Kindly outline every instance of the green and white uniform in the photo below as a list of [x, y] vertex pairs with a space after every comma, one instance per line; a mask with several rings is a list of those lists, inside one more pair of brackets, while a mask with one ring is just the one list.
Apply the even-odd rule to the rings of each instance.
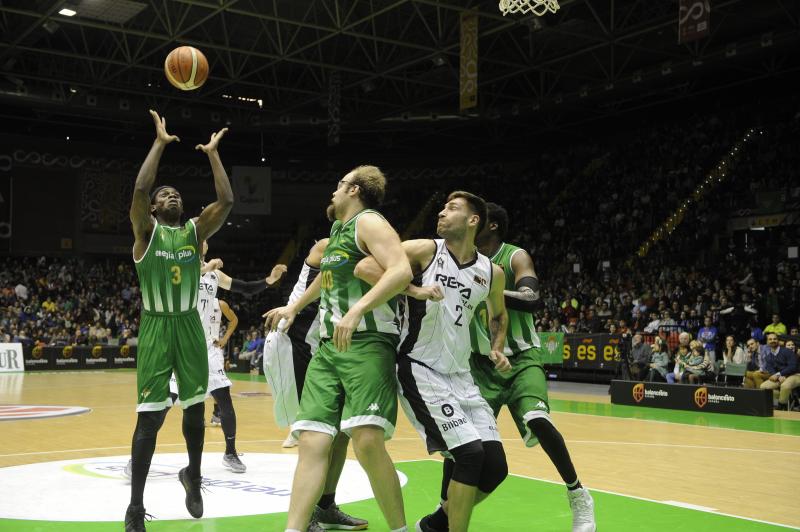
[[[487, 355], [491, 350], [487, 308], [483, 302], [477, 309], [470, 326], [472, 354], [470, 361], [473, 377], [481, 392], [497, 416], [503, 405], [507, 405], [521, 435], [527, 446], [535, 446], [538, 442], [527, 426], [527, 421], [540, 417], [549, 418], [549, 405], [546, 379], [542, 361], [540, 340], [536, 333], [532, 314], [507, 308], [509, 319], [504, 353], [512, 365], [512, 372], [499, 373]], [[490, 260], [504, 270], [505, 290], [516, 290], [515, 275], [511, 266], [512, 257], [523, 249], [504, 242]]]
[[320, 322], [320, 343], [308, 367], [297, 419], [292, 425], [293, 432], [309, 430], [335, 435], [339, 429], [348, 432], [356, 426], [375, 425], [383, 428], [387, 440], [393, 434], [397, 413], [397, 388], [395, 375], [396, 349], [399, 339], [399, 323], [395, 298], [365, 314], [353, 335], [350, 348], [344, 352], [337, 352], [332, 341], [334, 327], [357, 301], [372, 287], [354, 276], [355, 265], [368, 254], [358, 245], [357, 224], [358, 218], [367, 213], [380, 214], [372, 210], [363, 210], [346, 222], [336, 221], [331, 228], [330, 238], [320, 265], [321, 289], [319, 314]]
[[204, 400], [208, 378], [208, 361], [204, 334], [197, 308], [200, 273], [200, 258], [195, 223], [191, 219], [180, 227], [169, 227], [156, 222], [147, 248], [140, 260], [135, 261], [142, 297], [142, 307], [137, 356], [138, 411], [158, 411], [173, 405], [169, 395], [169, 375], [174, 371], [178, 384], [181, 407], [186, 408]]

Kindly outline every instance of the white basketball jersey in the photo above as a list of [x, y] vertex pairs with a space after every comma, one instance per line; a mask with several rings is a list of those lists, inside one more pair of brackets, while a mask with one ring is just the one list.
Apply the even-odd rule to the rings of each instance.
[[477, 252], [475, 259], [465, 264], [459, 265], [446, 246], [444, 240], [437, 238], [434, 258], [421, 274], [415, 277], [413, 284], [421, 286], [440, 285], [444, 294], [444, 299], [437, 302], [431, 300], [421, 301], [408, 297], [406, 314], [407, 328], [398, 351], [400, 357], [408, 357], [441, 373], [450, 374], [470, 371], [469, 360], [471, 351], [469, 325], [477, 305], [488, 297], [492, 280], [492, 264], [487, 257]]
[[220, 317], [216, 318], [217, 325], [216, 326], [217, 336], [209, 336], [211, 317], [214, 311], [214, 304], [216, 303], [217, 312], [219, 312], [219, 305], [216, 301], [219, 279], [216, 272], [212, 271], [203, 274], [200, 278], [197, 309], [199, 313], [202, 325], [208, 339], [215, 340], [219, 338], [219, 327]]
[[[319, 300], [311, 303], [307, 306], [296, 316], [291, 328], [288, 333], [291, 338], [295, 341], [303, 341], [309, 345], [312, 353], [315, 352], [319, 342]], [[293, 288], [288, 300], [287, 305], [293, 303], [303, 295], [309, 285], [314, 281], [320, 270], [309, 265], [304, 261], [302, 268], [297, 281]], [[278, 326], [279, 331], [285, 331], [285, 321], [282, 319]]]
[[214, 298], [211, 303], [211, 310], [208, 314], [208, 322], [203, 324], [207, 340], [211, 342], [220, 339], [220, 329], [222, 317], [219, 301], [218, 299]]

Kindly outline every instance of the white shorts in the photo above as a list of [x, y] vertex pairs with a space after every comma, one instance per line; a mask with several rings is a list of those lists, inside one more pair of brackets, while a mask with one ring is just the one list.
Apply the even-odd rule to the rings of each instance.
[[447, 451], [473, 441], [501, 441], [492, 410], [481, 394], [470, 373], [444, 374], [406, 358], [398, 361], [398, 377], [401, 405], [407, 416], [426, 444], [429, 453], [440, 452], [446, 456], [450, 456]]
[[[212, 391], [223, 388], [233, 386], [225, 371], [224, 364], [224, 354], [222, 348], [213, 345], [213, 342], [207, 342], [207, 348], [209, 368], [208, 385], [207, 383], [206, 397], [209, 397]], [[170, 393], [178, 394], [178, 387], [176, 378], [173, 371], [169, 383]]]
[[297, 389], [292, 348], [292, 343], [287, 334], [273, 330], [266, 337], [263, 354], [263, 370], [273, 395], [274, 415], [276, 423], [281, 427], [288, 427], [295, 421], [299, 408], [299, 394]]

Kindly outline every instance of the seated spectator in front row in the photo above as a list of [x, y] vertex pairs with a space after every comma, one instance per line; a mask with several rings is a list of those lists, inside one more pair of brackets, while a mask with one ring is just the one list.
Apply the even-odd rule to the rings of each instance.
[[643, 380], [648, 372], [651, 355], [651, 349], [649, 345], [643, 342], [643, 338], [641, 334], [635, 334], [632, 339], [631, 358], [632, 356], [631, 369], [631, 377], [635, 380]]
[[679, 336], [679, 344], [675, 354], [675, 363], [673, 371], [667, 374], [667, 382], [671, 384], [681, 382], [686, 364], [691, 354], [688, 341], [683, 341], [686, 339], [691, 339], [691, 335], [685, 332]]
[[660, 337], [656, 337], [652, 346], [652, 350], [647, 380], [651, 382], [665, 382], [667, 379], [667, 373], [669, 361], [669, 356], [668, 347], [665, 340]]
[[713, 364], [702, 343], [696, 340], [691, 342], [690, 346], [691, 352], [685, 365], [681, 381], [682, 383], [697, 384], [714, 380]]
[[[765, 389], [776, 390], [780, 389], [787, 378], [794, 375], [797, 371], [797, 356], [794, 349], [794, 342], [790, 340], [787, 344], [790, 344], [792, 348], [780, 347], [776, 333], [769, 333], [767, 337], [768, 345], [770, 349], [765, 354], [765, 364], [769, 377], [760, 384], [759, 389]], [[781, 408], [780, 394], [778, 400], [778, 407]], [[789, 390], [785, 398], [787, 404], [788, 402]], [[782, 407], [786, 409], [786, 403]]]
[[[778, 410], [788, 410], [789, 399], [794, 389], [800, 387], [800, 372], [790, 375], [786, 377], [782, 376], [779, 377], [780, 387], [778, 402]], [[797, 348], [794, 340], [786, 340], [785, 348], [793, 352], [794, 352], [797, 357]], [[800, 361], [798, 361], [798, 369], [800, 369]]]
[[748, 341], [748, 349], [751, 353], [751, 359], [748, 365], [744, 381], [744, 388], [761, 388], [763, 383], [768, 382], [776, 383], [767, 385], [766, 389], [773, 389], [779, 386], [779, 377], [795, 374], [797, 366], [796, 354], [779, 345], [778, 335], [770, 332], [767, 336], [767, 346], [762, 346], [757, 352], [753, 352], [752, 339]]

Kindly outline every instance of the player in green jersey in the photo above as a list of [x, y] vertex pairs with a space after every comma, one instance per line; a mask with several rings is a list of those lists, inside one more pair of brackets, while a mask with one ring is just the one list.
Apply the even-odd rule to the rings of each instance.
[[185, 503], [190, 514], [198, 519], [203, 513], [200, 466], [204, 441], [204, 401], [208, 378], [208, 361], [205, 338], [197, 309], [201, 256], [200, 243], [218, 231], [233, 206], [233, 192], [217, 151], [219, 142], [228, 128], [212, 134], [209, 143], [195, 147], [208, 155], [213, 174], [217, 200], [205, 208], [200, 216], [181, 224], [183, 205], [181, 195], [173, 186], [161, 186], [151, 193], [160, 159], [166, 146], [179, 138], [167, 132], [165, 120], [150, 110], [156, 129], [156, 138], [137, 176], [130, 213], [135, 240], [133, 254], [142, 294], [142, 309], [137, 357], [137, 384], [138, 392], [137, 423], [133, 438], [131, 496], [125, 519], [125, 532], [144, 531], [145, 510], [143, 504], [143, 492], [158, 433], [172, 400], [169, 396], [169, 379], [173, 370], [178, 382], [180, 403], [184, 410], [183, 431], [189, 457], [189, 466], [179, 472], [178, 477], [186, 492]]
[[[300, 298], [290, 305], [272, 310], [266, 314], [268, 328], [275, 330], [282, 318], [290, 326], [298, 312], [319, 297], [320, 345], [309, 363], [297, 418], [292, 427], [299, 436], [299, 459], [294, 478], [286, 531], [294, 532], [306, 531], [312, 511], [323, 490], [332, 442], [339, 429], [350, 434], [356, 456], [367, 474], [376, 499], [392, 532], [407, 530], [399, 481], [384, 441], [392, 436], [397, 415], [396, 352], [400, 332], [394, 297], [408, 285], [412, 278], [410, 265], [397, 234], [388, 222], [372, 208], [381, 205], [385, 191], [385, 177], [375, 166], [359, 166], [338, 182], [327, 215], [333, 223], [328, 244], [323, 254], [318, 275]], [[373, 287], [353, 276], [355, 265], [366, 255], [372, 255], [385, 272]], [[308, 530], [321, 530], [313, 524]]]
[[[509, 316], [504, 353], [514, 368], [508, 373], [498, 373], [485, 355], [491, 351], [485, 309], [478, 308], [470, 325], [473, 354], [470, 361], [473, 378], [497, 416], [503, 405], [507, 406], [526, 445], [532, 447], [539, 443], [557, 469], [567, 487], [568, 498], [573, 514], [573, 532], [592, 532], [596, 529], [592, 497], [579, 481], [563, 438], [550, 419], [546, 379], [540, 351], [541, 345], [534, 326], [533, 313], [538, 307], [540, 298], [539, 285], [532, 258], [525, 250], [504, 242], [509, 223], [507, 211], [497, 204], [487, 202], [488, 222], [476, 238], [479, 251], [489, 257], [493, 263], [502, 267], [505, 277], [505, 300]], [[434, 514], [430, 522], [440, 524], [431, 530], [446, 530], [446, 520]], [[445, 478], [452, 470], [452, 465], [445, 463]]]

